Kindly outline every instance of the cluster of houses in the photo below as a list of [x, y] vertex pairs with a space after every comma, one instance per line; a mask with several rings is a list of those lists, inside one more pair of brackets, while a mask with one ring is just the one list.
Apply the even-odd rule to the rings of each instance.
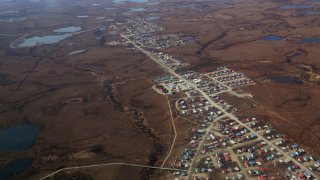
[[160, 52], [158, 53], [154, 52], [153, 55], [158, 58], [161, 62], [168, 66], [171, 69], [175, 71], [183, 67], [185, 67], [189, 65], [189, 63], [183, 62], [180, 61], [167, 54], [162, 53], [164, 52]]
[[235, 71], [226, 67], [221, 67], [216, 70], [217, 71], [210, 72], [205, 75], [207, 75], [213, 78], [219, 82], [232, 88], [244, 86], [249, 85], [254, 85], [255, 83], [251, 80], [248, 78], [242, 73], [235, 72]]
[[153, 36], [149, 35], [141, 36], [135, 40], [145, 47], [150, 48], [154, 48], [159, 50], [173, 47], [177, 47], [190, 44], [193, 43], [193, 39], [191, 37], [178, 34], [170, 34], [166, 35]]
[[131, 17], [133, 18], [129, 18], [125, 19], [125, 22], [121, 24], [118, 24], [123, 34], [134, 39], [138, 38], [142, 35], [145, 35], [150, 33], [159, 32], [164, 30], [164, 28], [155, 24], [144, 20], [138, 17]]
[[[266, 165], [269, 161], [281, 172], [284, 177], [288, 177], [290, 179], [314, 179], [310, 171], [304, 170], [294, 162], [287, 158], [283, 158], [283, 154], [279, 152], [274, 148], [270, 147], [266, 142], [262, 141], [263, 142], [257, 142], [254, 144], [249, 144], [248, 147], [240, 148], [234, 150], [239, 153], [251, 153], [251, 159], [248, 159], [248, 154], [245, 156], [241, 156], [241, 161], [246, 162], [245, 166], [261, 166], [263, 161]], [[317, 171], [320, 173], [317, 168], [311, 168], [313, 164], [317, 163], [311, 155], [307, 154], [304, 149], [300, 148], [298, 144], [293, 142], [285, 135], [277, 133], [272, 127], [271, 125], [264, 121], [259, 120], [253, 117], [254, 118], [240, 118], [241, 121], [245, 123], [256, 131], [262, 135], [273, 144], [279, 148], [288, 155], [294, 158], [312, 171]], [[254, 174], [260, 177], [260, 179], [264, 179], [268, 175], [264, 173], [260, 174]], [[257, 159], [262, 162], [256, 164], [252, 161]], [[260, 176], [263, 175], [264, 177]]]
[[176, 94], [181, 92], [185, 92], [193, 90], [194, 89], [187, 84], [187, 83], [180, 80], [172, 76], [164, 76], [166, 77], [162, 77], [155, 80], [156, 83], [155, 88], [160, 92], [164, 94], [168, 94], [168, 95], [172, 94]]
[[[176, 159], [174, 166], [175, 168], [189, 171], [174, 171], [177, 180], [181, 177], [189, 177], [188, 172], [192, 173], [191, 177], [196, 177], [207, 178], [207, 173], [213, 173], [215, 169], [219, 169], [226, 175], [226, 179], [248, 179], [256, 178], [260, 180], [269, 178], [280, 177], [287, 177], [290, 179], [313, 179], [314, 172], [319, 173], [320, 162], [316, 160], [296, 144], [290, 142], [287, 137], [276, 132], [271, 125], [253, 118], [243, 120], [233, 119], [229, 117], [227, 112], [235, 113], [236, 109], [219, 98], [218, 94], [224, 93], [230, 91], [238, 87], [255, 84], [252, 80], [248, 79], [244, 74], [222, 66], [215, 71], [203, 74], [195, 72], [187, 72], [175, 78], [170, 77], [159, 82], [155, 88], [166, 94], [174, 94], [182, 91], [188, 97], [178, 100], [176, 103], [177, 114], [185, 116], [187, 120], [192, 121], [196, 119], [197, 126], [191, 130], [191, 139], [181, 154]], [[183, 41], [174, 42], [176, 37], [171, 35], [163, 36], [156, 36], [152, 39], [146, 40], [146, 38], [153, 38], [152, 33], [163, 31], [164, 28], [136, 17], [127, 19], [124, 23], [118, 24], [124, 36], [135, 42], [138, 46], [147, 48], [152, 56], [156, 58], [158, 62], [177, 72], [178, 69], [187, 65], [172, 57], [156, 50], [160, 47], [166, 47], [179, 45], [183, 44]], [[271, 172], [262, 165], [274, 164]], [[307, 167], [311, 170], [309, 171], [302, 167]], [[203, 162], [200, 157], [205, 157]], [[199, 95], [201, 98], [194, 98]], [[209, 96], [212, 99], [205, 99]]]

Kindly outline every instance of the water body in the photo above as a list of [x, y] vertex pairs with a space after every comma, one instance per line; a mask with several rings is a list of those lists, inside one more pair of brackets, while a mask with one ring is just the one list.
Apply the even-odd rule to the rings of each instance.
[[70, 34], [64, 34], [62, 35], [56, 35], [40, 36], [36, 36], [29, 38], [25, 39], [21, 42], [16, 45], [16, 46], [21, 48], [24, 47], [31, 47], [41, 45], [45, 45], [54, 44], [59, 42], [67, 38], [73, 36]]
[[289, 5], [284, 5], [279, 8], [287, 10], [290, 9], [304, 9], [311, 8], [314, 6], [310, 4], [287, 4]]
[[273, 76], [266, 78], [266, 80], [270, 80], [277, 83], [286, 84], [303, 84], [303, 82], [298, 79], [298, 78], [290, 76], [286, 76], [276, 75], [278, 76]]
[[15, 175], [20, 174], [27, 168], [32, 164], [33, 160], [32, 158], [25, 158], [21, 159], [15, 160], [10, 163], [5, 167], [2, 169], [0, 169], [0, 179], [3, 180], [7, 180], [11, 179]]
[[145, 8], [130, 8], [129, 12], [142, 12], [146, 10]]
[[111, 22], [115, 20], [113, 18], [109, 18], [104, 20], [107, 22]]
[[68, 27], [56, 29], [55, 28], [54, 32], [59, 33], [70, 33], [79, 31], [83, 28], [79, 27], [71, 26], [72, 27]]
[[298, 44], [303, 45], [309, 43], [320, 43], [320, 38], [318, 37], [310, 37], [308, 38], [304, 38], [298, 41]]
[[80, 15], [76, 17], [80, 18], [88, 18], [90, 16], [86, 15]]
[[160, 17], [158, 16], [149, 16], [151, 17], [147, 17], [144, 19], [151, 21], [160, 19]]
[[34, 144], [37, 137], [41, 129], [40, 126], [33, 125], [27, 124], [22, 124], [9, 128], [0, 130], [0, 152], [1, 152], [21, 151], [30, 149]]
[[304, 12], [298, 12], [295, 14], [302, 16], [307, 16], [320, 15], [320, 11], [306, 11]]
[[12, 18], [4, 19], [0, 20], [2, 22], [7, 22], [11, 23], [16, 22], [21, 22], [26, 20], [28, 18], [24, 17], [16, 17]]
[[113, 0], [114, 3], [145, 3], [149, 2], [149, 0]]
[[283, 38], [285, 37], [274, 35], [268, 35], [263, 37], [262, 36], [262, 40], [269, 41], [277, 41], [285, 39]]
[[0, 11], [0, 15], [8, 14], [17, 13], [20, 11], [2, 11], [1, 13]]

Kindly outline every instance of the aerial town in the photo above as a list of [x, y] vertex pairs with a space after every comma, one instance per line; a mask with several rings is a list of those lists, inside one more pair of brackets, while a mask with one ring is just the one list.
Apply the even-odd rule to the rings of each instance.
[[[229, 104], [223, 99], [219, 95], [226, 93], [242, 98], [250, 98], [251, 94], [244, 92], [238, 93], [242, 86], [254, 86], [255, 82], [246, 77], [244, 73], [234, 71], [226, 67], [220, 67], [214, 71], [203, 74], [196, 72], [190, 72], [182, 73], [178, 71], [184, 64], [179, 61], [160, 51], [162, 48], [179, 44], [173, 39], [164, 44], [156, 42], [151, 34], [158, 31], [162, 31], [164, 28], [138, 18], [131, 18], [126, 20], [124, 24], [118, 24], [119, 27], [113, 27], [119, 30], [123, 38], [124, 38], [170, 73], [171, 76], [160, 77], [154, 81], [156, 82], [155, 89], [160, 93], [169, 95], [172, 94], [180, 94], [182, 97], [175, 102], [175, 110], [178, 115], [189, 121], [194, 122], [195, 126], [190, 131], [190, 141], [172, 167], [178, 170], [173, 173], [175, 180], [184, 179], [204, 180], [216, 177], [218, 171], [227, 179], [239, 180], [242, 179], [256, 179], [260, 180], [271, 179], [282, 179], [284, 178], [306, 180], [318, 179], [320, 176], [320, 159], [315, 159], [296, 143], [291, 141], [286, 135], [276, 131], [268, 121], [251, 115], [238, 113], [239, 109]], [[150, 50], [149, 47], [153, 47], [158, 50]], [[144, 34], [150, 35], [146, 38]], [[178, 40], [178, 42], [183, 42], [183, 40]], [[140, 40], [142, 36], [144, 40]]]
[[136, 0], [2, 0], [0, 7], [0, 180], [320, 180], [320, 33], [320, 0]]

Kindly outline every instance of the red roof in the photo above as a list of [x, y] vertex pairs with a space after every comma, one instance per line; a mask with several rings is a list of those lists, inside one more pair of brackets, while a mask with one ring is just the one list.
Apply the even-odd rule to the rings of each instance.
[[262, 175], [258, 177], [258, 180], [266, 180], [266, 177], [263, 175]]
[[266, 168], [260, 167], [259, 170], [262, 171], [266, 171]]

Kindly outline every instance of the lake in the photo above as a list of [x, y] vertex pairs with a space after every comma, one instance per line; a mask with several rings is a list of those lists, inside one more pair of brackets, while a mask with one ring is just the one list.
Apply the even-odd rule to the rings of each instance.
[[24, 159], [19, 159], [15, 160], [10, 163], [5, 167], [1, 169], [0, 170], [0, 179], [3, 180], [7, 180], [11, 179], [15, 175], [20, 174], [27, 168], [32, 164], [33, 160], [33, 158], [22, 158]]
[[13, 127], [8, 128], [0, 130], [0, 144], [1, 144], [0, 148], [0, 152], [4, 152], [21, 151], [31, 149], [34, 144], [39, 133], [41, 129], [40, 126], [28, 124], [21, 124]]
[[36, 36], [29, 38], [24, 39], [23, 41], [15, 45], [17, 47], [21, 47], [19, 48], [26, 47], [31, 47], [39, 45], [45, 45], [54, 44], [59, 42], [67, 38], [73, 36], [70, 34], [65, 34], [61, 35], [54, 35], [40, 36]]

